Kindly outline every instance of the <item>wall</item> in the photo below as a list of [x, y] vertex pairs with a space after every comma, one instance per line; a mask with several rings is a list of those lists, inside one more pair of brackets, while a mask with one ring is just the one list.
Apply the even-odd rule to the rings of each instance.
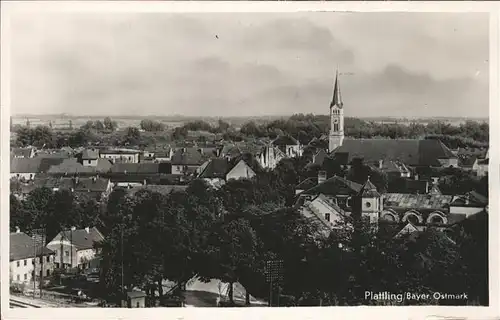
[[139, 163], [139, 155], [138, 153], [132, 154], [110, 154], [106, 153], [100, 155], [101, 158], [110, 159], [114, 161], [119, 160], [122, 162], [129, 163]]
[[470, 207], [459, 207], [451, 206], [450, 209], [450, 214], [465, 214], [467, 218], [468, 217], [471, 215], [481, 212], [484, 208]]
[[226, 180], [235, 179], [250, 178], [256, 175], [255, 174], [255, 173], [245, 162], [241, 161], [226, 175]]
[[55, 259], [54, 263], [60, 267], [61, 259], [61, 253], [62, 255], [62, 263], [66, 266], [72, 266], [72, 267], [76, 266], [78, 261], [77, 256], [77, 251], [75, 247], [70, 245], [70, 242], [67, 240], [62, 241], [62, 248], [61, 246], [61, 242], [59, 240], [51, 241], [46, 247], [55, 252]]
[[[33, 263], [33, 258], [29, 258], [9, 262], [11, 263], [9, 267], [11, 275], [10, 275], [12, 283], [28, 283], [32, 281]], [[42, 257], [43, 261], [43, 276], [46, 277], [47, 275], [46, 271], [49, 270], [50, 276], [53, 272], [54, 268], [54, 255], [46, 255]], [[38, 275], [41, 270], [40, 257], [36, 257], [36, 261], [35, 269]], [[47, 256], [50, 259], [47, 263]], [[19, 267], [16, 265], [19, 261]], [[24, 265], [24, 261], [26, 261], [26, 265]]]
[[[79, 267], [88, 268], [88, 265], [89, 261], [95, 257], [95, 250], [93, 249], [87, 249], [85, 250], [79, 250], [77, 253], [77, 262]], [[86, 264], [84, 267], [83, 264]]]
[[84, 167], [85, 166], [96, 167], [98, 163], [98, 160], [96, 159], [82, 159], [82, 163]]

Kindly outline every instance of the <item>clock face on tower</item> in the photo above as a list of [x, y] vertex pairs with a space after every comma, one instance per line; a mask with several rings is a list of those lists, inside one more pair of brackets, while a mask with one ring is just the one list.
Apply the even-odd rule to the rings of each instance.
[[333, 123], [337, 124], [339, 121], [338, 119], [333, 119]]

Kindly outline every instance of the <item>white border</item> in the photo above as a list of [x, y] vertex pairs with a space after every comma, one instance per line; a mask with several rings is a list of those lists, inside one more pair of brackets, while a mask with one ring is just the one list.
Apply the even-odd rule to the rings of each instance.
[[[499, 302], [499, 230], [499, 198], [495, 195], [499, 194], [500, 163], [498, 158], [499, 118], [498, 107], [500, 99], [499, 90], [499, 4], [495, 2], [296, 2], [197, 2], [91, 1], [43, 2], [32, 1], [18, 2], [1, 1], [1, 72], [1, 153], [2, 157], [0, 174], [1, 178], [1, 241], [2, 253], [1, 258], [1, 301], [2, 319], [104, 319], [163, 318], [176, 319], [199, 318], [212, 319], [244, 317], [248, 319], [285, 317], [291, 319], [347, 318], [348, 317], [389, 319], [409, 319], [440, 318], [444, 316], [473, 319], [500, 319]], [[9, 14], [20, 11], [96, 12], [286, 12], [313, 11], [351, 11], [374, 12], [401, 11], [406, 12], [490, 12], [490, 176], [490, 213], [489, 217], [490, 253], [489, 267], [490, 307], [337, 307], [283, 308], [212, 308], [208, 309], [198, 308], [140, 309], [95, 309], [85, 308], [71, 309], [67, 308], [53, 309], [8, 309], [8, 288], [9, 270], [7, 257], [9, 250], [9, 159], [9, 136], [10, 92], [9, 87], [10, 65], [9, 61], [10, 49]]]

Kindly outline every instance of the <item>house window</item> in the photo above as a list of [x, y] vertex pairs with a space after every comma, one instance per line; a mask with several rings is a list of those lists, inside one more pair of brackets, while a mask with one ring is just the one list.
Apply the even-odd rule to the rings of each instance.
[[325, 213], [325, 219], [330, 222], [330, 213]]
[[48, 268], [46, 271], [46, 276], [50, 276], [50, 271]]
[[24, 260], [24, 266], [28, 265], [27, 264], [27, 260]]
[[92, 163], [91, 162], [91, 160], [88, 160], [88, 164]]
[[27, 273], [25, 273], [24, 276], [24, 280], [27, 280]]
[[371, 207], [371, 203], [370, 202], [366, 202], [365, 205], [368, 209], [369, 208]]
[[47, 262], [50, 262], [50, 256], [47, 256], [46, 259]]
[[18, 273], [17, 277], [17, 281], [20, 281], [20, 275]]
[[65, 256], [68, 257], [69, 255], [69, 251], [65, 251]]
[[40, 264], [43, 263], [43, 257], [39, 257]]
[[20, 261], [17, 261], [17, 267], [20, 267]]
[[137, 302], [136, 305], [137, 308], [140, 308], [140, 302]]

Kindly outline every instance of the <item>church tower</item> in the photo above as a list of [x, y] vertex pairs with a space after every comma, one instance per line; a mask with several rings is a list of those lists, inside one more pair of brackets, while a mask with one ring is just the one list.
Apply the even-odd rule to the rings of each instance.
[[333, 151], [337, 148], [342, 145], [344, 138], [344, 123], [343, 104], [340, 89], [338, 75], [338, 71], [337, 69], [334, 87], [333, 97], [330, 106], [330, 122], [329, 145], [329, 152]]

